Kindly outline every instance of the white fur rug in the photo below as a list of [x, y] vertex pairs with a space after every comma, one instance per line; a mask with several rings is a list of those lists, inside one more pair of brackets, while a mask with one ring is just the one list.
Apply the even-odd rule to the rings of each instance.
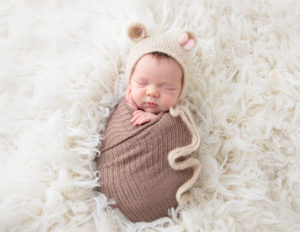
[[[0, 231], [148, 231], [188, 232], [193, 231], [300, 231], [300, 5], [298, 0], [192, 0], [182, 1], [160, 0], [112, 1], [90, 0], [86, 1], [72, 0], [19, 0], [0, 2], [0, 221]], [[197, 50], [194, 54], [195, 70], [189, 93], [189, 100], [202, 140], [197, 154], [202, 164], [202, 174], [194, 188], [192, 201], [183, 208], [170, 212], [173, 218], [164, 218], [153, 223], [142, 223], [134, 224], [126, 220], [117, 210], [113, 210], [108, 206], [111, 202], [93, 190], [97, 183], [94, 160], [99, 148], [106, 119], [114, 106], [122, 98], [126, 85], [124, 74], [124, 61], [132, 44], [126, 36], [127, 24], [136, 21], [144, 23], [150, 33], [168, 30], [192, 29], [198, 37]]]

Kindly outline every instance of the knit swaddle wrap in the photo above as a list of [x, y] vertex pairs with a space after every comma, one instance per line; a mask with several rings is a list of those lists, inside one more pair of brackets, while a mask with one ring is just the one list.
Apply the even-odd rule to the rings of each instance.
[[168, 113], [160, 113], [156, 119], [140, 126], [134, 127], [130, 122], [133, 111], [128, 105], [124, 99], [115, 109], [107, 121], [104, 137], [105, 136], [101, 149], [101, 154], [97, 161], [97, 167], [101, 174], [101, 184], [100, 191], [110, 198], [112, 198], [116, 201], [116, 205], [125, 215], [130, 221], [152, 221], [161, 217], [166, 216], [169, 208], [177, 206], [176, 194], [178, 190], [187, 180], [191, 178], [193, 173], [191, 168], [180, 171], [176, 171], [171, 168], [169, 164], [168, 157], [169, 152], [179, 147], [185, 146], [191, 143], [191, 136], [189, 130], [183, 122], [180, 117], [173, 117]]
[[135, 66], [139, 59], [145, 55], [154, 52], [159, 52], [167, 55], [172, 58], [181, 66], [183, 73], [182, 89], [175, 106], [171, 107], [169, 111], [173, 117], [180, 117], [182, 121], [186, 124], [192, 138], [191, 143], [183, 147], [179, 147], [169, 153], [168, 158], [170, 167], [175, 170], [183, 170], [189, 167], [193, 169], [193, 176], [179, 188], [176, 194], [177, 202], [181, 205], [185, 204], [190, 197], [190, 192], [188, 191], [196, 181], [200, 173], [200, 164], [199, 160], [192, 157], [185, 159], [181, 159], [197, 150], [200, 144], [200, 136], [188, 107], [186, 100], [186, 95], [188, 91], [189, 80], [193, 74], [192, 69], [193, 63], [191, 60], [191, 52], [195, 47], [197, 43], [197, 39], [193, 32], [189, 30], [184, 30], [182, 34], [177, 34], [171, 31], [149, 35], [144, 25], [140, 23], [132, 23], [128, 29], [128, 37], [135, 43], [130, 52], [127, 58], [125, 74], [129, 83]]
[[187, 88], [192, 72], [189, 51], [195, 47], [197, 41], [195, 35], [189, 31], [185, 31], [179, 38], [173, 33], [164, 33], [148, 35], [145, 26], [139, 23], [134, 23], [128, 29], [128, 37], [135, 42], [127, 58], [125, 74], [129, 82], [135, 66], [139, 59], [145, 55], [154, 52], [164, 53], [175, 60], [181, 66], [183, 73], [182, 90], [175, 105], [166, 112], [160, 113], [155, 120], [136, 127], [132, 126], [130, 122], [133, 111], [124, 100], [119, 104], [108, 120], [105, 132], [105, 137], [101, 149], [101, 154], [97, 162], [98, 168], [101, 173], [101, 192], [116, 200], [116, 205], [131, 221], [152, 221], [166, 215], [169, 208], [185, 204], [191, 195], [189, 190], [195, 183], [200, 173], [200, 161], [190, 155], [200, 146], [200, 137], [186, 101]]

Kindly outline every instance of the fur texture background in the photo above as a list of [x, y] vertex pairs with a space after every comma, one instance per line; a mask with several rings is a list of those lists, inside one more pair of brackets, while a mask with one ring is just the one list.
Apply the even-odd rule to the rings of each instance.
[[[300, 25], [300, 6], [298, 0], [192, 0], [182, 1], [160, 0], [112, 1], [90, 0], [85, 1], [73, 0], [18, 0], [0, 2], [0, 197], [0, 231], [170, 231], [174, 232], [193, 231], [300, 231]], [[183, 208], [170, 212], [172, 218], [164, 218], [153, 223], [130, 223], [119, 212], [108, 207], [111, 201], [93, 191], [99, 175], [95, 170], [95, 157], [99, 152], [105, 122], [114, 106], [123, 97], [126, 86], [124, 75], [125, 59], [132, 44], [126, 36], [127, 24], [137, 21], [144, 23], [150, 33], [168, 30], [192, 29], [198, 37], [198, 44], [194, 56], [195, 66], [188, 97], [202, 140], [197, 154], [202, 164], [201, 176], [193, 190], [193, 197], [190, 203]]]

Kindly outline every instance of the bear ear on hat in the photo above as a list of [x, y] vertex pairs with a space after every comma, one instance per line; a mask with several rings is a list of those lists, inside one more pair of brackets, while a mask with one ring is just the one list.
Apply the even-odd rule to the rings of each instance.
[[186, 31], [184, 32], [179, 36], [178, 41], [178, 42], [182, 48], [183, 48], [187, 51], [189, 51], [191, 50], [196, 46], [197, 42], [196, 36], [194, 35], [195, 34], [189, 31]]
[[147, 31], [144, 25], [140, 23], [133, 23], [129, 25], [127, 33], [128, 33], [128, 36], [132, 41], [137, 42], [146, 37], [147, 37]]

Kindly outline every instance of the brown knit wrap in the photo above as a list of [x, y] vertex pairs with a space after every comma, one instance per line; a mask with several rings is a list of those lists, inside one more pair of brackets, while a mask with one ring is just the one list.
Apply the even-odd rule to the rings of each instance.
[[105, 194], [108, 198], [112, 198], [116, 201], [116, 205], [125, 215], [130, 220], [134, 222], [141, 221], [152, 221], [167, 215], [168, 209], [177, 206], [176, 195], [177, 189], [187, 181], [192, 176], [192, 172], [191, 168], [181, 171], [175, 171], [169, 166], [168, 159], [168, 152], [176, 148], [187, 145], [191, 142], [190, 132], [179, 117], [174, 118], [168, 113], [160, 113], [156, 119], [152, 121], [139, 126], [134, 127], [130, 122], [133, 111], [123, 99], [110, 116], [107, 122], [104, 136], [106, 136], [102, 144], [100, 157], [97, 160], [97, 167], [101, 174], [100, 181], [101, 184], [100, 191]]

